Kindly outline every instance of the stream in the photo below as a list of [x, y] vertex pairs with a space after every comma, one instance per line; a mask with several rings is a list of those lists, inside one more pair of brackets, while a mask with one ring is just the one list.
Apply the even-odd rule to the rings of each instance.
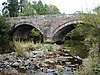
[[0, 75], [73, 75], [73, 74], [76, 69], [77, 68], [82, 64], [82, 60], [73, 56], [65, 49], [57, 49], [59, 50], [47, 51], [42, 50], [38, 51], [32, 51], [26, 52], [26, 56], [24, 57], [18, 57], [16, 53], [16, 52], [9, 53], [0, 55]]

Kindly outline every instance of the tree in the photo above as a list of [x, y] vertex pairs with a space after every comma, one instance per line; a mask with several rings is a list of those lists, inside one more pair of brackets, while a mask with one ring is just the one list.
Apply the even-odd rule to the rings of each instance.
[[49, 14], [60, 14], [60, 12], [58, 8], [54, 5], [50, 5], [49, 8]]
[[2, 12], [4, 16], [17, 17], [18, 15], [18, 11], [19, 5], [18, 4], [18, 0], [6, 0], [8, 1], [1, 4], [5, 7], [2, 9]]
[[[88, 14], [84, 14], [84, 13], [80, 15], [81, 20], [85, 23], [83, 24], [78, 24], [75, 29], [74, 31], [73, 29], [73, 36], [75, 32], [76, 34], [74, 35], [80, 35], [84, 37], [84, 39], [83, 44], [87, 46], [87, 49], [91, 50], [89, 52], [89, 54], [86, 60], [84, 60], [82, 65], [79, 69], [78, 71], [78, 75], [100, 75], [98, 74], [100, 73], [95, 71], [100, 69], [100, 66], [99, 63], [100, 65], [100, 17], [99, 19], [100, 15], [97, 11], [96, 14], [92, 14], [90, 11]], [[90, 68], [87, 68], [87, 66], [88, 64]], [[98, 69], [97, 67], [98, 65], [99, 67]], [[72, 36], [72, 31], [71, 34]]]
[[44, 10], [44, 6], [42, 2], [43, 1], [37, 1], [39, 2], [33, 1], [33, 5], [32, 3], [33, 8], [37, 11], [35, 12], [40, 15], [44, 15], [45, 14]]
[[54, 5], [48, 5], [46, 4], [42, 5], [44, 4], [40, 1], [36, 2], [35, 0], [32, 5], [33, 5], [33, 7], [36, 11], [36, 13], [40, 15], [51, 14], [60, 14], [60, 12], [58, 8]]
[[42, 15], [44, 12], [44, 7], [42, 2], [40, 1], [38, 1], [37, 6], [38, 8], [36, 10], [37, 14]]
[[7, 19], [3, 18], [5, 17], [0, 16], [0, 41], [1, 41], [6, 38], [6, 34], [7, 36], [9, 29], [10, 31], [10, 24]]
[[58, 8], [54, 5], [50, 5], [44, 4], [40, 1], [36, 2], [37, 1], [33, 1], [33, 5], [32, 3], [34, 9], [35, 9], [37, 14], [41, 15], [50, 14], [60, 14], [60, 12]]
[[23, 10], [23, 1], [25, 0], [20, 0], [19, 5], [20, 12], [24, 11]]
[[44, 7], [44, 14], [49, 14], [49, 5], [45, 4]]
[[93, 10], [94, 12], [99, 13], [100, 13], [100, 6], [99, 6], [94, 9]]
[[8, 16], [12, 17], [16, 17], [20, 15], [21, 16], [27, 16], [39, 14], [38, 15], [53, 14], [60, 14], [60, 12], [58, 8], [54, 5], [51, 5], [43, 4], [42, 1], [38, 0], [40, 1], [33, 1], [33, 3], [28, 2], [28, 0], [20, 0], [18, 3], [18, 0], [6, 0], [8, 1], [1, 4], [4, 6], [4, 7], [2, 11], [2, 14], [7, 17]]
[[32, 37], [35, 44], [37, 42], [42, 42], [43, 40], [42, 39], [42, 35], [41, 34], [37, 29], [33, 28], [30, 33], [29, 35], [31, 39]]
[[1, 16], [0, 17], [0, 51], [1, 49], [0, 53], [5, 52], [7, 49], [8, 51], [9, 42], [8, 37], [9, 39], [8, 34], [10, 30], [10, 25], [9, 21], [5, 18]]
[[20, 10], [19, 15], [22, 16], [26, 16], [35, 15], [36, 13], [35, 9], [33, 8], [31, 3], [29, 2], [27, 1], [29, 0], [20, 0], [20, 3], [19, 12]]

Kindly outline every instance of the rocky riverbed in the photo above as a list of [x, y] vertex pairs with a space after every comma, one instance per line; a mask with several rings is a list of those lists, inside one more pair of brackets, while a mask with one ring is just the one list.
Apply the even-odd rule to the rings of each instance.
[[39, 51], [32, 51], [26, 52], [26, 56], [24, 57], [18, 57], [16, 53], [17, 52], [7, 53], [9, 54], [4, 54], [0, 55], [0, 75], [47, 75], [45, 74], [52, 75], [56, 75], [60, 74], [63, 75], [73, 75], [73, 70], [74, 72], [77, 67], [78, 69], [78, 67], [82, 62], [82, 60], [77, 58], [73, 56], [67, 51], [64, 49], [58, 49], [60, 50], [46, 51], [43, 50]]

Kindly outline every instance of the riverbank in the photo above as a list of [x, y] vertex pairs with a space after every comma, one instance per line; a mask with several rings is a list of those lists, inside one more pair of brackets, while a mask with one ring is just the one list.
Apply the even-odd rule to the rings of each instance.
[[77, 58], [73, 56], [65, 49], [59, 49], [61, 48], [54, 50], [50, 51], [42, 50], [36, 51], [32, 51], [26, 52], [26, 56], [24, 57], [18, 57], [16, 52], [8, 53], [9, 54], [4, 54], [0, 55], [0, 75], [46, 75], [44, 74], [53, 75], [59, 73], [61, 73], [63, 75], [73, 75], [73, 71], [75, 71], [76, 67], [77, 69], [79, 65], [82, 64], [82, 60]]

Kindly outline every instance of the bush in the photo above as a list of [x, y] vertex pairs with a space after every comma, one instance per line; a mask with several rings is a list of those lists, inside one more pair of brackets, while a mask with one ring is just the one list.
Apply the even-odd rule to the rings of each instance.
[[21, 45], [21, 43], [17, 42], [14, 41], [14, 48], [17, 54], [17, 56], [25, 56], [24, 52], [28, 51], [27, 50], [26, 48]]
[[36, 49], [38, 46], [38, 44], [33, 44], [35, 43], [28, 41], [30, 42], [18, 42], [14, 41], [14, 47], [16, 48], [14, 48], [17, 54], [17, 56], [25, 56], [25, 52], [31, 51]]
[[53, 45], [51, 44], [44, 44], [44, 49], [48, 51], [53, 51], [54, 49]]
[[99, 46], [98, 43], [96, 43], [92, 45], [92, 48], [90, 48], [89, 54], [88, 58], [83, 60], [83, 64], [80, 66], [79, 70], [76, 71], [76, 75], [100, 75], [99, 70], [100, 72], [100, 64], [99, 66], [100, 62], [100, 54], [99, 50], [100, 50], [98, 46]]
[[9, 34], [8, 36], [10, 29], [10, 23], [5, 17], [1, 16], [0, 17], [0, 53], [9, 52], [10, 48], [11, 41], [10, 43], [9, 41]]

